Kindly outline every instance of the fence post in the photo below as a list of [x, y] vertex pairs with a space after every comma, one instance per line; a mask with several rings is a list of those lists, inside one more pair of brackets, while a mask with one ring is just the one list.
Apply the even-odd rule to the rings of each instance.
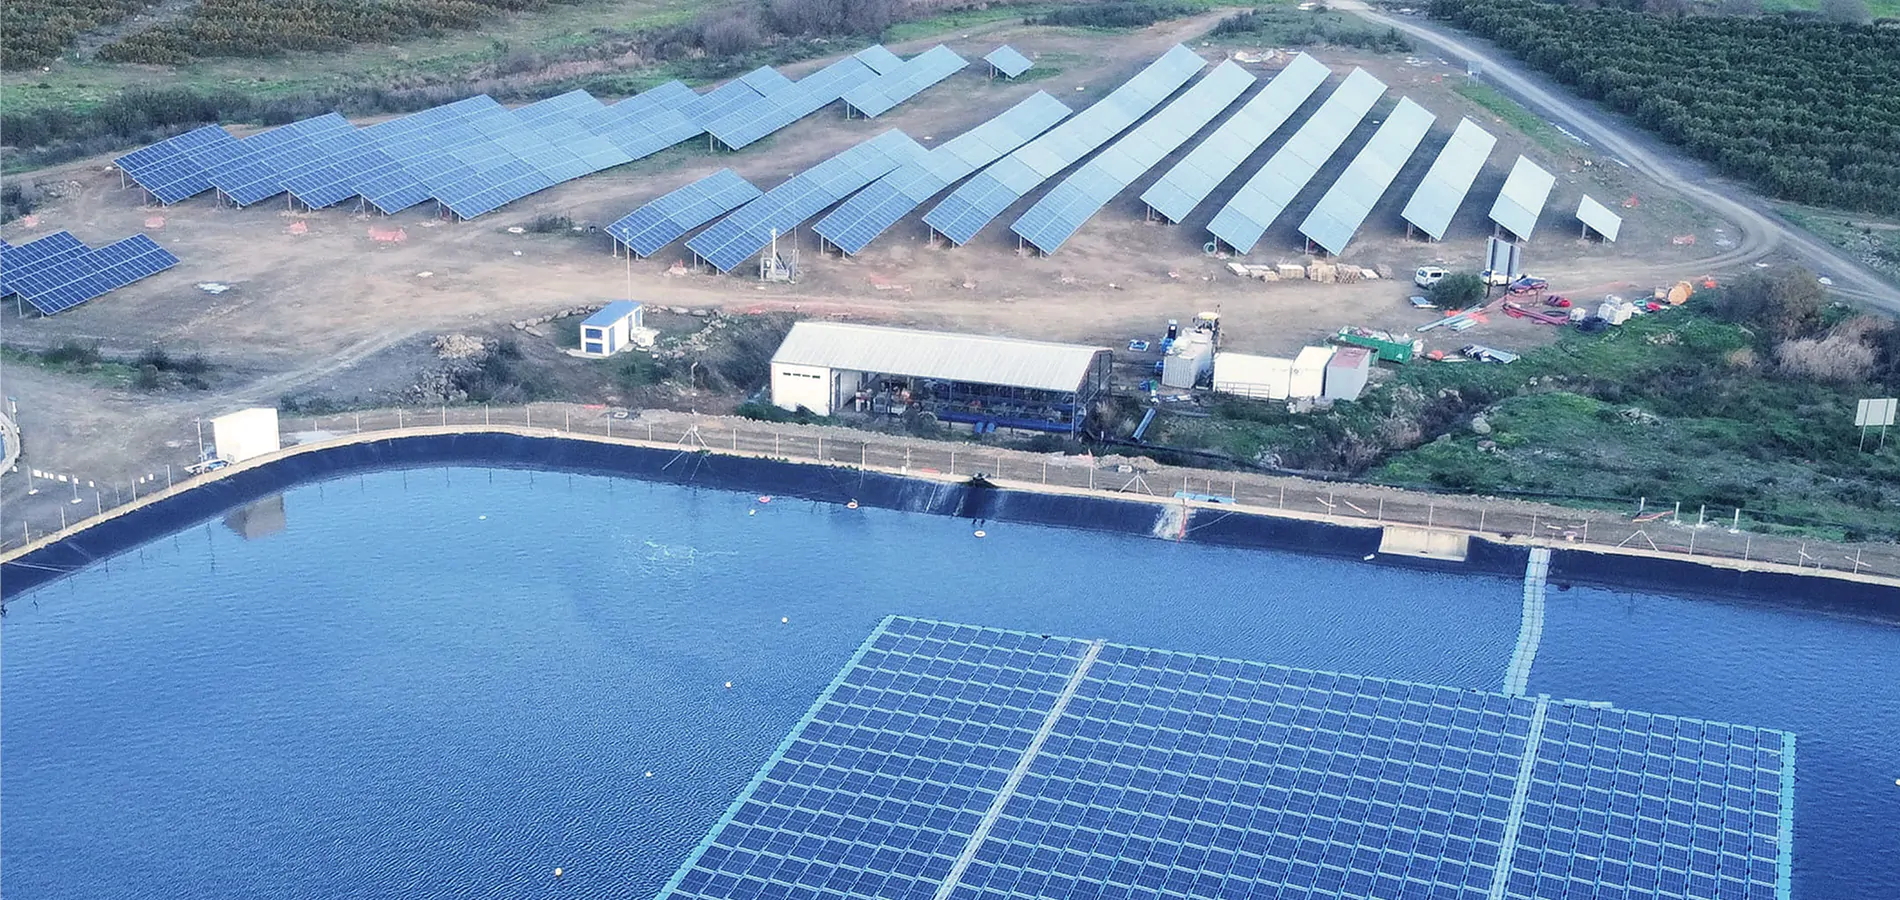
[[774, 439], [774, 457], [783, 458], [781, 443], [781, 433], [775, 430]]
[[737, 449], [737, 430], [735, 425], [731, 432], [731, 450], [736, 453]]
[[446, 406], [445, 404], [441, 406], [441, 425], [446, 428]]
[[524, 405], [525, 427], [532, 428], [532, 410], [531, 405]]
[[1000, 452], [997, 455], [995, 465], [995, 470], [992, 474], [992, 477], [997, 478], [1001, 478], [1001, 471], [1003, 463], [1003, 458]]
[[1381, 525], [1383, 521], [1383, 505], [1384, 501], [1382, 496], [1378, 505], [1377, 520]]
[[1041, 476], [1041, 483], [1047, 485], [1047, 480], [1048, 462], [1045, 460], [1042, 465]]
[[1284, 511], [1285, 505], [1285, 485], [1284, 482], [1280, 485], [1279, 500], [1279, 508]]
[[862, 469], [866, 468], [868, 460], [868, 441], [861, 442], [860, 467]]
[[167, 480], [167, 486], [169, 490], [172, 486], [172, 468], [170, 464], [166, 464]]
[[397, 412], [398, 424], [398, 430], [401, 430], [403, 426], [402, 410], [399, 407], [396, 412]]
[[953, 447], [950, 451], [949, 474], [954, 476], [955, 472], [955, 450]]
[[1538, 521], [1538, 516], [1534, 511], [1533, 513], [1530, 536], [1533, 543], [1539, 538], [1539, 533], [1537, 529]]
[[563, 430], [567, 431], [571, 431], [571, 410], [564, 407], [563, 410]]
[[825, 458], [823, 446], [823, 437], [821, 433], [816, 439], [817, 455], [817, 459], [822, 462]]

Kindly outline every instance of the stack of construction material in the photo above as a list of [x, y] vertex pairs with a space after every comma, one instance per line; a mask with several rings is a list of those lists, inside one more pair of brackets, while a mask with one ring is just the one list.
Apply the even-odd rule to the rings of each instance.
[[1316, 262], [1306, 266], [1309, 279], [1318, 283], [1333, 283], [1337, 281], [1338, 267], [1329, 263]]

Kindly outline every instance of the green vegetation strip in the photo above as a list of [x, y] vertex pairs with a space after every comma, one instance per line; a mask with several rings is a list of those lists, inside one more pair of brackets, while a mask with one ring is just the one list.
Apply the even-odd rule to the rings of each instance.
[[1522, 133], [1548, 152], [1562, 154], [1576, 148], [1574, 144], [1558, 132], [1551, 124], [1489, 85], [1478, 82], [1467, 81], [1455, 87], [1455, 92], [1484, 108], [1506, 124]]

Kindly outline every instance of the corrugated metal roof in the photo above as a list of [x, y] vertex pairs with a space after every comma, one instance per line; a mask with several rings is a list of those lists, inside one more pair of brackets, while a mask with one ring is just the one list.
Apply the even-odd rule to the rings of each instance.
[[1519, 156], [1489, 214], [1491, 219], [1522, 240], [1529, 239], [1554, 184], [1555, 177], [1523, 156]]
[[1604, 237], [1605, 241], [1616, 242], [1622, 218], [1594, 199], [1585, 194], [1582, 198], [1577, 214], [1578, 219]]
[[1055, 391], [1075, 391], [1089, 374], [1095, 356], [1107, 348], [978, 335], [958, 334], [831, 322], [796, 322], [771, 361], [775, 364], [799, 365]]
[[610, 326], [629, 315], [641, 307], [640, 303], [628, 300], [610, 302], [583, 321], [582, 326]]

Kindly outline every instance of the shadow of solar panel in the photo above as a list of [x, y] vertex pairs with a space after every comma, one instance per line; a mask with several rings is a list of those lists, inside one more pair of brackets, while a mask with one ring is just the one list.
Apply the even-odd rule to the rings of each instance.
[[1385, 85], [1362, 69], [1354, 69], [1319, 109], [1234, 196], [1210, 221], [1209, 232], [1242, 255], [1252, 250], [1259, 239], [1324, 164], [1385, 92]]
[[650, 256], [685, 233], [758, 197], [762, 192], [729, 169], [722, 170], [653, 200], [607, 227], [608, 233], [640, 257]]
[[889, 130], [808, 169], [750, 202], [689, 241], [686, 246], [721, 272], [728, 272], [769, 245], [775, 234], [788, 234], [801, 223], [897, 167], [922, 159], [927, 152], [901, 131]]
[[1099, 101], [997, 161], [945, 198], [925, 216], [926, 224], [958, 245], [966, 243], [1014, 201], [1122, 132], [1206, 66], [1205, 60], [1179, 44]]
[[90, 248], [70, 233], [62, 230], [23, 244], [9, 246], [0, 253], [0, 297], [12, 295], [15, 280], [36, 270], [90, 252]]
[[1013, 79], [1032, 68], [1033, 64], [1029, 59], [1009, 45], [1001, 45], [984, 57], [985, 62], [1005, 77]]
[[1489, 213], [1491, 219], [1521, 240], [1529, 239], [1554, 184], [1555, 177], [1520, 154]]
[[1448, 142], [1441, 150], [1402, 212], [1402, 217], [1437, 240], [1442, 240], [1454, 216], [1495, 145], [1497, 139], [1467, 119], [1462, 119]]
[[1144, 192], [1141, 200], [1170, 223], [1182, 221], [1299, 109], [1330, 74], [1326, 67], [1302, 52], [1247, 103]]
[[339, 136], [351, 133], [355, 130], [341, 115], [331, 114], [303, 120], [245, 138], [241, 143], [243, 152], [209, 172], [209, 181], [235, 205], [246, 206], [273, 197], [285, 191], [281, 175], [287, 169], [320, 159], [329, 154], [347, 151], [349, 138]]
[[939, 45], [890, 70], [881, 70], [877, 78], [859, 85], [844, 93], [842, 97], [845, 103], [867, 117], [875, 117], [956, 73], [968, 65], [967, 61], [945, 46]]
[[100, 248], [70, 257], [21, 275], [12, 285], [12, 290], [44, 315], [52, 315], [174, 266], [179, 260], [145, 235], [136, 235]]
[[113, 161], [126, 175], [164, 204], [181, 201], [211, 188], [210, 173], [213, 168], [228, 165], [243, 152], [241, 142], [219, 126], [207, 125], [117, 158]]
[[1054, 252], [1101, 208], [1232, 104], [1254, 81], [1253, 76], [1231, 61], [1225, 61], [1168, 105], [1065, 178], [1012, 225], [1012, 231], [1045, 254]]
[[1342, 253], [1353, 236], [1412, 155], [1435, 120], [1434, 115], [1408, 98], [1402, 98], [1370, 140], [1323, 196], [1299, 227], [1302, 234], [1336, 256]]

